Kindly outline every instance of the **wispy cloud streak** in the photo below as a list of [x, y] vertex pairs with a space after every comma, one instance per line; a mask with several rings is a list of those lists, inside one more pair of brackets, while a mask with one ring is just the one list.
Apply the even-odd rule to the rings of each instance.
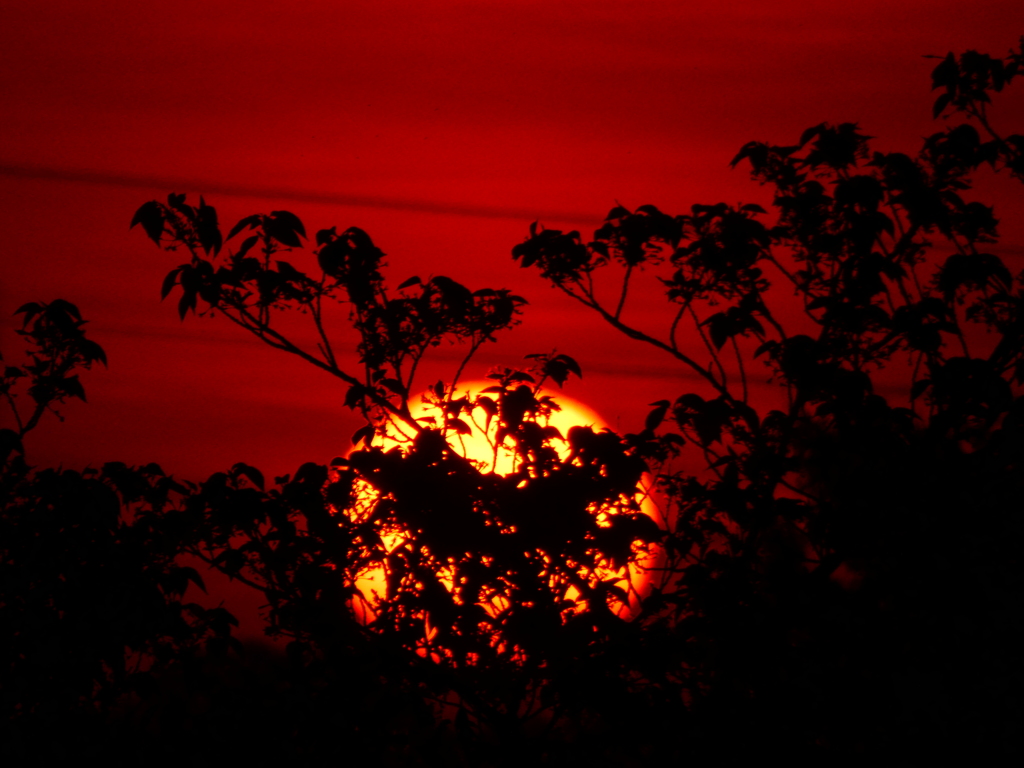
[[238, 197], [291, 200], [305, 203], [385, 209], [442, 215], [524, 221], [539, 219], [592, 226], [597, 223], [594, 216], [578, 212], [439, 202], [366, 195], [355, 195], [280, 187], [261, 187], [204, 180], [105, 172], [81, 169], [49, 167], [0, 161], [0, 175], [18, 178], [47, 180], [135, 188], [158, 188], [176, 192], [189, 191], [206, 195], [222, 195]]

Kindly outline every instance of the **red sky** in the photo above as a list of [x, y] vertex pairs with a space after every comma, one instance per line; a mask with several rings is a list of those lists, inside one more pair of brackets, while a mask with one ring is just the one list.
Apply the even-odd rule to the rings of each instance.
[[[138, 204], [173, 191], [205, 194], [226, 227], [248, 213], [284, 208], [299, 214], [309, 229], [362, 226], [388, 254], [392, 278], [445, 273], [471, 287], [511, 287], [531, 301], [523, 323], [480, 358], [474, 379], [494, 363], [515, 364], [525, 353], [556, 349], [580, 360], [586, 378], [568, 390], [623, 430], [637, 430], [650, 402], [679, 395], [689, 384], [674, 364], [623, 341], [509, 259], [533, 218], [559, 228], [592, 229], [617, 200], [631, 208], [647, 202], [675, 214], [695, 203], [766, 201], [764, 191], [727, 163], [750, 138], [786, 144], [817, 122], [858, 121], [883, 150], [915, 151], [921, 137], [931, 132], [928, 54], [972, 48], [1003, 55], [1024, 31], [1024, 5], [1019, 0], [878, 2], [302, 2], [7, 2], [0, 2], [0, 271], [0, 347], [9, 360], [17, 350], [10, 313], [23, 302], [64, 297], [80, 306], [111, 364], [84, 376], [90, 404], [68, 404], [65, 424], [45, 423], [27, 442], [33, 464], [159, 461], [167, 471], [194, 479], [242, 460], [279, 475], [306, 460], [326, 461], [345, 450], [356, 423], [339, 402], [341, 390], [325, 376], [243, 337], [225, 322], [190, 318], [180, 324], [172, 302], [159, 303], [161, 278], [179, 262], [127, 225]], [[996, 204], [1005, 235], [998, 252], [1019, 269], [1024, 251], [1020, 190], [983, 178], [978, 197]], [[653, 286], [626, 318], [652, 330], [666, 322]], [[1019, 83], [995, 109], [1004, 124], [1022, 123], [1024, 86]], [[450, 352], [422, 380], [452, 373]]]

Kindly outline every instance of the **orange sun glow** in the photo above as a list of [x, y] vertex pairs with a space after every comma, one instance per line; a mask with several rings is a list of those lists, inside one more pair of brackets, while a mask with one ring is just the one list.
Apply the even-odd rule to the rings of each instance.
[[[611, 567], [599, 569], [595, 575], [603, 581], [618, 577], [618, 585], [629, 595], [629, 604], [620, 604], [613, 609], [624, 619], [635, 615], [641, 599], [649, 593], [652, 580], [652, 570], [657, 564], [659, 553], [656, 547], [650, 546], [645, 550], [637, 549], [635, 561], [615, 571]], [[469, 434], [449, 433], [448, 444], [459, 454], [477, 463], [481, 470], [506, 475], [513, 471], [515, 459], [513, 451], [504, 447], [495, 448], [492, 440], [488, 438], [484, 425], [472, 418], [466, 419], [471, 429]], [[591, 427], [595, 432], [608, 428], [607, 423], [590, 407], [563, 394], [544, 391], [540, 394], [554, 397], [560, 409], [551, 413], [545, 421], [547, 426], [554, 426], [564, 437], [574, 426]], [[363, 623], [371, 623], [375, 617], [374, 609], [387, 594], [387, 578], [384, 566], [380, 565], [364, 571], [354, 582], [359, 595], [351, 604], [357, 618]], [[642, 511], [663, 529], [666, 522], [651, 493], [652, 478], [645, 474], [635, 497]], [[412, 416], [420, 420], [428, 419], [437, 412], [422, 397], [410, 402]], [[493, 385], [494, 381], [476, 381], [458, 386], [456, 396], [477, 395], [485, 388]], [[388, 553], [405, 543], [405, 539], [398, 533], [384, 533], [381, 538]], [[563, 461], [569, 457], [570, 447], [566, 440], [553, 439], [552, 443]], [[402, 444], [398, 439], [374, 437], [374, 444], [387, 450]], [[501, 597], [496, 597], [493, 605], [481, 605], [492, 615], [503, 608]], [[375, 491], [367, 485], [358, 493], [365, 502], [373, 499]], [[570, 586], [565, 596], [570, 600], [578, 600], [579, 592]], [[451, 580], [442, 575], [440, 580], [450, 592], [452, 588]], [[596, 509], [594, 514], [607, 514]]]

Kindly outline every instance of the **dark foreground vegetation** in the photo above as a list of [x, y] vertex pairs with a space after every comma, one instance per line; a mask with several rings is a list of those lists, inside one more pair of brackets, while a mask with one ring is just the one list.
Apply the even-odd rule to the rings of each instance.
[[[317, 232], [312, 272], [291, 264], [307, 235], [301, 220], [284, 210], [242, 219], [223, 239], [213, 207], [177, 195], [141, 206], [132, 223], [183, 260], [163, 283], [181, 313], [215, 314], [338, 379], [345, 402], [365, 418], [348, 455], [268, 482], [256, 468], [238, 464], [197, 484], [175, 479], [154, 464], [73, 471], [30, 467], [21, 439], [67, 397], [84, 396], [77, 372], [106, 359], [68, 302], [30, 303], [19, 309], [30, 362], [7, 361], [0, 391], [13, 411], [14, 427], [0, 431], [0, 587], [2, 747], [8, 765], [90, 759], [199, 764], [323, 762], [455, 766], [710, 764], [784, 755], [790, 761], [920, 763], [938, 756], [1012, 757], [1021, 753], [1024, 626], [1024, 285], [990, 247], [999, 238], [993, 208], [969, 200], [973, 174], [994, 171], [1024, 182], [1024, 135], [1006, 135], [989, 116], [989, 100], [1024, 72], [1024, 50], [1002, 59], [970, 52], [942, 59], [934, 71], [935, 116], [947, 122], [915, 155], [874, 153], [856, 125], [818, 125], [790, 146], [748, 143], [734, 159], [774, 192], [774, 213], [755, 206], [694, 205], [686, 215], [614, 208], [591, 240], [534, 225], [512, 256], [638, 344], [638, 355], [667, 356], [698, 386], [657, 404], [634, 434], [576, 428], [561, 436], [545, 419], [558, 402], [544, 393], [580, 371], [568, 355], [535, 355], [523, 370], [494, 370], [490, 389], [466, 397], [455, 385], [476, 349], [515, 323], [525, 301], [501, 289], [472, 290], [441, 276], [386, 286], [380, 249], [358, 228]], [[238, 644], [229, 612], [183, 602], [196, 558], [264, 594], [267, 634], [287, 641], [286, 652]], [[415, 418], [417, 363], [441, 343], [462, 343], [467, 356], [450, 381], [430, 385], [428, 416]], [[665, 284], [666, 324], [660, 336], [629, 326], [630, 286], [657, 277]], [[454, 449], [476, 424], [513, 463], [513, 472], [499, 476]], [[640, 511], [636, 490], [646, 471], [655, 477], [661, 526]], [[358, 365], [347, 369], [332, 322], [343, 316], [356, 334]], [[651, 589], [639, 595], [621, 568], [655, 554]], [[751, 391], [766, 365], [786, 405], [763, 408]], [[387, 594], [370, 606], [356, 583], [374, 571], [386, 574]], [[286, 312], [303, 313], [317, 341], [290, 335]], [[683, 338], [702, 340], [701, 358]]]

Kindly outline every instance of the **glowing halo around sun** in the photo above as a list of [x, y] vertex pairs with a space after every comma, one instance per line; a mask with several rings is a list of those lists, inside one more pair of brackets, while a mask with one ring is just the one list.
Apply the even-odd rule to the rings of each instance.
[[[629, 605], [619, 604], [614, 611], [623, 618], [630, 619], [636, 614], [641, 599], [650, 592], [653, 571], [662, 555], [656, 546], [651, 545], [645, 550], [637, 550], [633, 563], [614, 571], [610, 568], [597, 570], [602, 582], [618, 576], [620, 583], [629, 596]], [[458, 434], [453, 430], [448, 433], [448, 444], [459, 454], [477, 463], [482, 472], [494, 471], [503, 476], [513, 471], [514, 456], [509, 448], [499, 448], [496, 452], [480, 424], [476, 420], [466, 419], [470, 427], [470, 434]], [[590, 427], [597, 433], [609, 426], [592, 408], [563, 394], [544, 389], [538, 395], [550, 395], [560, 407], [546, 419], [546, 425], [555, 427], [564, 438], [573, 426]], [[366, 625], [375, 619], [374, 609], [387, 594], [386, 569], [381, 565], [364, 571], [353, 583], [359, 594], [350, 604], [357, 619]], [[652, 478], [645, 473], [637, 490], [636, 499], [642, 512], [664, 530], [665, 520], [652, 495]], [[428, 420], [437, 414], [437, 409], [425, 403], [425, 395], [410, 400], [410, 412], [413, 417], [432, 426]], [[483, 389], [494, 386], [496, 381], [470, 381], [457, 387], [455, 397], [480, 394]], [[399, 533], [383, 533], [381, 539], [387, 552], [391, 552], [405, 541]], [[375, 436], [372, 444], [386, 451], [403, 444], [402, 439]], [[563, 462], [571, 454], [570, 446], [566, 440], [553, 439], [552, 443]], [[372, 502], [375, 492], [369, 485], [364, 485], [357, 495], [361, 502]], [[481, 605], [490, 613], [501, 611], [504, 598], [498, 597], [494, 605]], [[565, 597], [577, 601], [580, 593], [570, 586]], [[440, 581], [451, 591], [451, 582], [442, 575]]]

